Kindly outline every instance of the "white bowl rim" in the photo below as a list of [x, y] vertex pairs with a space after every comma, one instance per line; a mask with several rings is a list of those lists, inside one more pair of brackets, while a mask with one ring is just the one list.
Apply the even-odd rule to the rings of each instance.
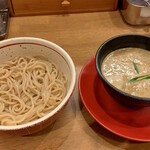
[[33, 44], [34, 42], [37, 43], [39, 42], [43, 44], [43, 45], [46, 44], [55, 47], [55, 50], [59, 49], [59, 51], [63, 56], [66, 61], [69, 62], [68, 64], [72, 74], [71, 82], [70, 87], [67, 93], [67, 94], [61, 103], [53, 110], [45, 116], [34, 121], [24, 124], [12, 126], [8, 126], [0, 125], [0, 130], [10, 130], [27, 129], [29, 127], [31, 127], [41, 123], [48, 119], [58, 112], [59, 112], [60, 109], [68, 102], [70, 98], [73, 93], [75, 87], [76, 79], [76, 75], [75, 66], [72, 59], [71, 58], [67, 52], [62, 48], [56, 44], [50, 41], [44, 39], [33, 37], [16, 37], [14, 38], [6, 39], [2, 41], [0, 41], [0, 47], [1, 49], [1, 44], [6, 45], [14, 44], [20, 42], [27, 42]]

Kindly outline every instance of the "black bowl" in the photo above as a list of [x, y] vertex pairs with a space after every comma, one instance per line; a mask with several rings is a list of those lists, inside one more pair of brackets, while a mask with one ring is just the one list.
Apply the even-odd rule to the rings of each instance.
[[122, 35], [114, 37], [108, 40], [101, 45], [97, 51], [95, 59], [96, 69], [99, 75], [103, 82], [106, 89], [109, 93], [112, 96], [119, 102], [122, 104], [135, 108], [143, 107], [146, 106], [150, 106], [150, 98], [147, 98], [135, 96], [128, 94], [122, 91], [115, 87], [110, 83], [109, 83], [103, 75], [101, 71], [101, 66], [104, 59], [109, 53], [115, 50], [122, 48], [130, 47], [141, 48], [145, 49], [149, 51], [150, 51], [150, 37], [148, 36], [133, 34], [130, 34], [126, 35]]

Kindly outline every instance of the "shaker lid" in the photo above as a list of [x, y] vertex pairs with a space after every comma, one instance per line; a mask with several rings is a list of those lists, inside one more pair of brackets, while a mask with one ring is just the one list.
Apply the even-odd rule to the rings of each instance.
[[130, 3], [137, 6], [141, 6], [150, 7], [150, 0], [127, 0], [128, 2], [129, 3]]

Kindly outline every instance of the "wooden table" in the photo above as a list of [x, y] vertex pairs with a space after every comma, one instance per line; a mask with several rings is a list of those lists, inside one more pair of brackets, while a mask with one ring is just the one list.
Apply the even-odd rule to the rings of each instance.
[[[10, 19], [10, 24], [7, 38], [26, 36], [37, 37], [45, 39], [53, 42], [57, 44], [66, 50], [72, 58], [75, 64], [77, 72], [77, 75], [79, 75], [80, 71], [83, 66], [88, 60], [94, 56], [99, 46], [106, 40], [114, 36], [122, 34], [135, 33], [139, 34], [150, 35], [150, 26], [141, 26], [139, 27], [127, 25], [122, 19], [119, 12], [115, 11], [116, 12], [103, 12], [93, 13], [73, 14], [63, 15], [41, 16], [15, 17]], [[64, 111], [54, 124], [41, 131], [40, 132], [30, 136], [19, 137], [7, 135], [0, 135], [0, 150], [53, 150], [57, 149], [62, 150], [98, 150], [96, 149], [105, 150], [150, 150], [150, 143], [146, 143], [134, 142], [120, 137], [108, 131], [100, 125], [92, 118], [83, 105], [79, 96], [77, 84], [73, 95]]]

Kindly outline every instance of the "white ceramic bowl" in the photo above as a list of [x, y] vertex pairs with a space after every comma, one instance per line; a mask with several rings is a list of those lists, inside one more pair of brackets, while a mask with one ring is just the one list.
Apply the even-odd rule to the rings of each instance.
[[0, 125], [0, 132], [6, 132], [10, 134], [23, 135], [28, 135], [39, 131], [43, 129], [54, 122], [62, 111], [64, 107], [65, 107], [71, 96], [75, 87], [76, 77], [75, 67], [73, 62], [69, 55], [68, 56], [67, 52], [57, 45], [49, 41], [37, 38], [27, 37], [18, 37], [20, 38], [15, 38], [9, 39], [2, 41], [0, 41], [0, 63], [4, 61], [6, 61], [16, 56], [37, 56], [41, 55], [57, 64], [62, 71], [66, 74], [68, 80], [67, 87], [67, 93], [64, 99], [63, 100], [55, 109], [45, 116], [32, 122], [27, 123], [22, 125], [12, 126], [4, 126]]

